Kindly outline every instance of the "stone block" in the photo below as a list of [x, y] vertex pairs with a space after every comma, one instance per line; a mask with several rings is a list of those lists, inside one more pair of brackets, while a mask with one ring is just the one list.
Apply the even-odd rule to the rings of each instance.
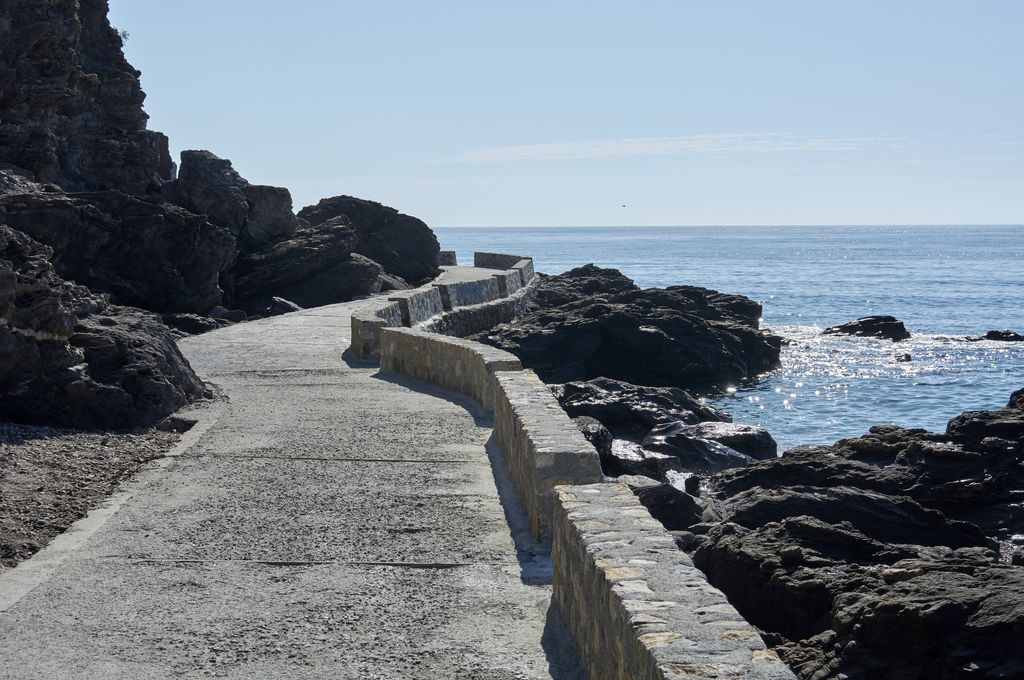
[[532, 370], [495, 373], [494, 435], [505, 454], [509, 469], [521, 501], [528, 514], [534, 536], [540, 540], [548, 539], [555, 487], [564, 484], [588, 484], [601, 481], [602, 475], [598, 454], [559, 405], [554, 396]]
[[672, 536], [646, 512], [629, 488], [621, 483], [557, 487], [553, 513], [553, 593], [592, 680], [663, 680], [671, 678], [745, 678], [751, 680], [794, 680], [794, 674], [764, 643], [755, 628], [746, 622], [683, 552], [676, 548]]

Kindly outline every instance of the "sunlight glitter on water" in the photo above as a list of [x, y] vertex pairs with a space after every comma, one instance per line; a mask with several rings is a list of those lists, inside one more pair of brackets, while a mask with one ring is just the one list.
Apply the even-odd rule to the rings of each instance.
[[[781, 450], [802, 443], [830, 443], [838, 438], [863, 434], [869, 425], [890, 422], [942, 431], [947, 421], [959, 413], [956, 404], [986, 396], [979, 408], [995, 408], [1004, 405], [1010, 393], [1024, 381], [1019, 367], [1024, 366], [1024, 346], [1018, 343], [972, 342], [950, 337], [916, 335], [902, 343], [866, 338], [821, 335], [820, 326], [785, 326], [774, 330], [790, 341], [783, 351], [782, 367], [736, 389], [734, 393], [709, 396], [709, 402], [732, 413], [736, 421], [762, 425], [778, 439]], [[900, 361], [896, 357], [910, 353], [911, 361]]]

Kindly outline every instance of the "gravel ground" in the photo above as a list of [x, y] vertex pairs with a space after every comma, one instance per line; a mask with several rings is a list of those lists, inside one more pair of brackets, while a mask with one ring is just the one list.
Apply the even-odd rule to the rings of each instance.
[[110, 495], [121, 481], [131, 476], [146, 462], [163, 456], [178, 441], [180, 434], [152, 429], [126, 433], [95, 432], [0, 423], [0, 572], [30, 557]]

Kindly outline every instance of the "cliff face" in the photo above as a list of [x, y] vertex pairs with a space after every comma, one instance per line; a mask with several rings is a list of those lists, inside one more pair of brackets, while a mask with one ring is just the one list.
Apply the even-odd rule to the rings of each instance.
[[135, 194], [152, 193], [174, 174], [166, 136], [146, 129], [148, 115], [141, 109], [145, 98], [140, 82], [140, 74], [123, 56], [121, 38], [107, 20], [107, 0], [0, 0], [0, 106], [4, 112], [0, 129], [0, 159], [31, 172], [36, 180], [55, 183], [68, 190], [93, 190], [116, 189]]
[[[199, 381], [176, 352], [158, 319], [123, 305], [166, 314], [207, 314], [222, 304], [235, 308], [232, 318], [328, 303], [406, 285], [404, 278], [425, 279], [436, 274], [437, 240], [424, 223], [379, 204], [360, 202], [358, 216], [346, 208], [312, 226], [295, 214], [288, 189], [250, 184], [225, 160], [205, 151], [183, 152], [181, 177], [176, 178], [166, 135], [148, 129], [139, 72], [124, 58], [122, 39], [108, 21], [108, 0], [0, 0], [0, 225], [4, 235], [0, 249], [0, 345], [0, 364], [25, 366], [25, 371], [0, 370], [0, 418], [52, 424], [124, 426], [163, 416], [200, 395]], [[150, 365], [166, 389], [142, 387], [137, 400], [128, 381], [117, 387], [133, 363]], [[65, 304], [69, 285], [89, 305]], [[51, 330], [56, 318], [63, 324], [60, 334]], [[75, 371], [85, 370], [85, 378], [74, 380]]]

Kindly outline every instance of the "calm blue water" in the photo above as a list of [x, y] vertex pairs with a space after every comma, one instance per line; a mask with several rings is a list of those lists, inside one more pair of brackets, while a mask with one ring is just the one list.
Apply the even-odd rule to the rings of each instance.
[[[783, 367], [749, 385], [737, 385], [733, 394], [709, 395], [708, 400], [732, 412], [736, 420], [768, 427], [783, 448], [800, 443], [821, 443], [864, 433], [870, 425], [887, 422], [942, 430], [947, 420], [963, 410], [1002, 407], [1012, 391], [1024, 386], [1024, 343], [966, 343], [951, 338], [982, 334], [991, 329], [1010, 329], [1024, 333], [1024, 226], [1004, 227], [857, 227], [601, 228], [436, 228], [443, 248], [457, 251], [460, 262], [471, 263], [474, 249], [533, 255], [538, 271], [555, 274], [588, 262], [619, 269], [645, 288], [689, 283], [748, 296], [764, 304], [764, 325], [794, 342], [783, 351]], [[822, 328], [869, 314], [891, 314], [904, 321], [914, 337], [902, 343], [819, 335]], [[897, 363], [897, 353], [911, 352], [913, 362]]]

